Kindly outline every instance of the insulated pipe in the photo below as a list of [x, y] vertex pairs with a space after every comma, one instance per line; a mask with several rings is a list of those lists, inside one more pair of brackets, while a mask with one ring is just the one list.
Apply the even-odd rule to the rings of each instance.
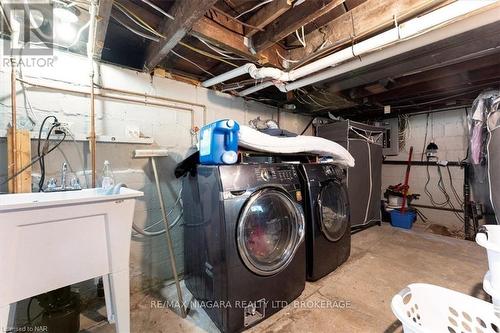
[[249, 73], [252, 67], [256, 69], [255, 65], [251, 63], [248, 63], [229, 71], [225, 73], [208, 80], [202, 82], [202, 86], [205, 87], [209, 87], [220, 83], [234, 78]]
[[270, 78], [272, 79], [284, 81], [289, 81], [289, 73], [283, 71], [279, 69], [271, 67], [267, 67], [257, 68], [257, 66], [252, 63], [247, 63], [237, 68], [208, 80], [203, 82], [202, 85], [204, 87], [209, 87], [214, 85], [237, 77], [245, 74], [249, 74], [253, 78], [257, 80]]
[[[441, 28], [430, 31], [424, 34], [423, 31], [415, 32], [418, 22], [425, 20], [427, 15], [410, 21], [401, 26], [399, 30], [401, 36], [408, 38], [411, 30], [412, 35], [421, 34], [410, 39], [399, 42], [389, 46], [378, 52], [374, 52], [366, 55], [358, 61], [352, 61], [327, 70], [312, 76], [291, 83], [278, 85], [278, 88], [283, 92], [287, 92], [341, 75], [349, 72], [387, 59], [416, 49], [477, 28], [496, 22], [500, 16], [500, 5], [491, 9], [486, 10], [476, 15], [470, 16], [456, 22], [451, 23]], [[453, 9], [462, 9], [469, 8], [468, 11], [478, 9], [497, 1], [459, 1], [440, 9], [445, 9], [453, 5]], [[448, 20], [449, 15], [441, 15]], [[427, 22], [424, 26], [428, 25], [430, 20], [422, 22]], [[461, 5], [466, 8], [455, 7]], [[358, 53], [360, 48], [359, 43], [358, 46]], [[474, 9], [470, 7], [475, 5]], [[462, 11], [459, 15], [463, 15]]]
[[[293, 81], [355, 58], [361, 55], [387, 47], [402, 39], [413, 37], [423, 33], [427, 30], [496, 2], [496, 0], [478, 0], [474, 1], [458, 1], [417, 18], [412, 19], [401, 25], [323, 58], [288, 73], [272, 67], [258, 68], [252, 64], [246, 64], [236, 69], [220, 75], [202, 83], [205, 88], [214, 85], [247, 73], [254, 79], [263, 79], [268, 78], [283, 82]], [[281, 83], [276, 83], [277, 87], [284, 92], [292, 90], [317, 82], [315, 75], [311, 77], [291, 84]], [[472, 29], [466, 22], [461, 22], [470, 19], [466, 18], [457, 24], [464, 31]], [[447, 29], [447, 34], [442, 39], [458, 34], [461, 29]], [[488, 11], [486, 15], [489, 15], [489, 22], [495, 22], [497, 16]], [[415, 43], [407, 50], [412, 50], [420, 46], [430, 44], [431, 40], [421, 45]], [[327, 72], [319, 73], [318, 77], [324, 80]], [[241, 97], [249, 94], [248, 89], [241, 92]], [[354, 67], [358, 68], [365, 65], [356, 62]], [[251, 87], [250, 93], [258, 91], [255, 87]], [[268, 84], [263, 84], [258, 87], [262, 89], [268, 86]], [[474, 16], [484, 16], [484, 13], [480, 13]], [[385, 53], [384, 58], [389, 57]]]

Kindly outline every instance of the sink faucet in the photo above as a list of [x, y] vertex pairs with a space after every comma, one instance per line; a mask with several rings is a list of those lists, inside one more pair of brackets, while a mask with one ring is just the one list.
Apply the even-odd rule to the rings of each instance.
[[66, 187], [66, 175], [68, 167], [67, 163], [65, 161], [62, 165], [61, 176], [61, 188], [63, 191]]

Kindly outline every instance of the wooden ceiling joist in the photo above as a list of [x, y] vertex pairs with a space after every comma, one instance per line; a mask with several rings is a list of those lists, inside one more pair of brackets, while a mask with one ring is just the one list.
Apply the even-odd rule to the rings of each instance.
[[231, 30], [224, 27], [220, 22], [216, 22], [206, 17], [201, 17], [193, 26], [190, 34], [194, 36], [199, 37], [223, 49], [245, 58], [251, 61], [257, 61], [262, 64], [269, 64], [277, 67], [281, 67], [279, 59], [276, 54], [276, 50], [282, 54], [284, 54], [284, 50], [278, 46], [273, 47], [260, 53], [252, 54], [245, 43], [245, 37]]
[[174, 20], [165, 17], [160, 27], [160, 31], [165, 38], [158, 43], [152, 42], [148, 48], [146, 55], [145, 69], [150, 71], [154, 69], [192, 28], [197, 21], [204, 16], [205, 12], [211, 8], [215, 4], [217, 0], [185, 0], [181, 1], [176, 1], [169, 13], [174, 16]]
[[344, 0], [308, 0], [299, 5], [288, 10], [271, 24], [268, 24], [264, 32], [258, 32], [253, 35], [252, 40], [253, 48], [258, 52], [266, 49], [302, 27], [312, 22], [344, 2]]
[[104, 44], [109, 22], [113, 3], [113, 0], [99, 0], [98, 14], [97, 25], [96, 29], [94, 53], [94, 58], [101, 59], [102, 51], [104, 47]]
[[379, 64], [360, 69], [352, 72], [348, 75], [326, 84], [330, 92], [337, 92], [361, 86], [375, 82], [382, 79], [400, 77], [406, 73], [411, 73], [420, 69], [432, 67], [444, 67], [450, 65], [450, 59], [456, 59], [458, 54], [463, 59], [481, 61], [481, 58], [490, 54], [497, 54], [500, 49], [500, 41], [498, 37], [500, 33], [500, 23], [495, 23], [448, 39], [437, 46], [432, 44], [418, 50], [396, 56]]
[[[248, 19], [247, 23], [256, 27], [261, 28], [265, 27], [275, 20], [280, 16], [291, 8], [292, 2], [291, 0], [275, 0], [264, 6]], [[245, 33], [246, 37], [251, 37], [260, 30], [249, 28], [245, 29]]]
[[350, 44], [354, 40], [362, 38], [370, 34], [376, 33], [406, 19], [410, 18], [431, 8], [446, 2], [446, 0], [368, 0], [348, 11], [321, 28], [321, 31], [316, 30], [306, 35], [306, 47], [291, 50], [288, 55], [289, 59], [300, 60], [300, 64], [311, 60], [329, 52], [334, 49]]
[[487, 67], [500, 65], [500, 56], [497, 52], [479, 59], [475, 59], [458, 62], [451, 65], [423, 71], [416, 73], [399, 77], [392, 78], [388, 87], [382, 91], [370, 91], [366, 86], [362, 89], [353, 91], [350, 95], [353, 98], [357, 99], [375, 95], [382, 93], [390, 93], [397, 96], [398, 89], [406, 87], [414, 87], [413, 90], [416, 91], [415, 85], [430, 81], [437, 81], [448, 76], [457, 75]]

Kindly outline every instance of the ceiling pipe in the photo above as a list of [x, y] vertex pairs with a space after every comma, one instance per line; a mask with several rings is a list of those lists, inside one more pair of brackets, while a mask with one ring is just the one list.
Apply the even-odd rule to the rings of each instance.
[[[498, 0], [478, 0], [474, 1], [458, 1], [427, 14], [408, 21], [401, 25], [327, 56], [300, 68], [286, 72], [271, 67], [258, 68], [253, 64], [246, 64], [229, 72], [220, 75], [202, 83], [205, 88], [248, 73], [253, 79], [271, 79], [275, 80], [274, 84], [284, 93], [331, 77], [326, 71], [308, 78], [291, 83], [287, 83], [321, 71], [325, 69], [356, 58], [367, 53], [378, 54], [382, 52], [373, 52], [380, 49], [384, 49], [396, 43], [402, 44], [424, 33], [428, 30], [496, 2]], [[461, 29], [447, 29], [447, 34], [442, 39], [455, 35], [461, 32], [474, 29], [465, 22], [459, 21]], [[241, 91], [238, 95], [245, 96], [270, 86], [269, 82], [266, 82]], [[421, 46], [416, 43], [406, 47], [410, 50], [433, 42], [424, 37], [424, 42]], [[490, 23], [496, 21], [499, 16], [491, 14], [489, 10], [486, 15]], [[361, 61], [356, 61], [353, 68], [358, 68], [366, 65]], [[468, 21], [471, 17], [463, 19]], [[390, 56], [384, 55], [385, 59]], [[481, 16], [486, 16], [483, 12]]]
[[[409, 52], [433, 43], [438, 42], [465, 32], [479, 28], [498, 21], [500, 17], [500, 5], [489, 9], [450, 24], [438, 29], [435, 29], [426, 33], [418, 32], [414, 30], [419, 20], [423, 18], [417, 18], [412, 22], [408, 21], [408, 29], [403, 29], [403, 24], [400, 28], [400, 36], [408, 38], [411, 30], [415, 31], [412, 38], [395, 43], [377, 52], [370, 53], [355, 61], [351, 61], [326, 70], [306, 78], [289, 83], [280, 83], [276, 86], [283, 92], [292, 91], [306, 86], [337, 77], [357, 69], [380, 62], [404, 53]], [[459, 1], [455, 3], [462, 3], [465, 1]]]

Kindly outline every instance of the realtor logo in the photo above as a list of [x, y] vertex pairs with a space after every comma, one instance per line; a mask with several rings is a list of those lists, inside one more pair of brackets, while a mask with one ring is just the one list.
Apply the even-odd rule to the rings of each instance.
[[7, 0], [0, 3], [1, 8], [0, 27], [2, 34], [10, 40], [5, 40], [3, 44], [3, 57], [9, 57], [14, 56], [18, 57], [25, 56], [51, 56], [53, 52], [51, 47], [53, 44], [54, 19], [53, 21], [53, 4], [47, 0], [32, 0], [28, 1], [20, 0]]

